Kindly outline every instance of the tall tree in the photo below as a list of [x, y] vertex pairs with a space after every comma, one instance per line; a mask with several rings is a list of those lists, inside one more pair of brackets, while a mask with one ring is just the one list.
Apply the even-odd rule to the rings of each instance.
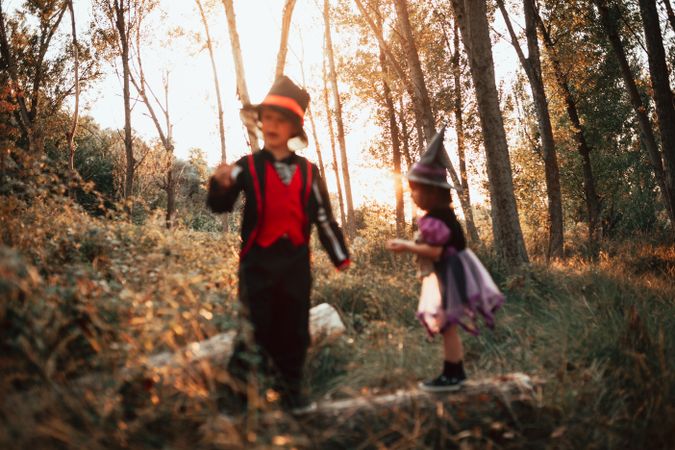
[[478, 108], [485, 147], [487, 168], [490, 187], [491, 209], [495, 246], [499, 255], [513, 267], [529, 262], [520, 225], [513, 187], [512, 172], [495, 79], [494, 68], [485, 0], [452, 0], [453, 7], [461, 32], [465, 48], [468, 54], [470, 69], [478, 103]]
[[[9, 80], [11, 84], [10, 94], [14, 99], [18, 106], [16, 111], [18, 124], [26, 140], [28, 151], [35, 155], [41, 155], [44, 149], [44, 141], [42, 117], [42, 96], [49, 70], [47, 57], [55, 34], [67, 9], [66, 2], [39, 2], [32, 6], [36, 14], [38, 33], [30, 36], [28, 30], [23, 30], [21, 50], [26, 61], [17, 61], [17, 48], [13, 46], [2, 8], [2, 4], [0, 0], [0, 53], [3, 70], [7, 71]], [[24, 64], [29, 67], [19, 67]]]
[[[165, 152], [165, 166], [164, 171], [165, 175], [162, 186], [166, 193], [167, 201], [166, 218], [165, 222], [167, 228], [172, 228], [175, 208], [176, 179], [173, 172], [175, 158], [174, 154], [173, 129], [170, 116], [169, 101], [169, 70], [165, 71], [162, 82], [164, 93], [163, 103], [155, 94], [145, 76], [142, 54], [141, 30], [143, 29], [143, 21], [157, 4], [148, 2], [145, 9], [137, 11], [136, 23], [138, 28], [135, 34], [135, 49], [137, 75], [131, 74], [130, 79], [146, 107], [156, 129], [162, 146]], [[154, 105], [160, 108], [165, 123], [162, 124]], [[154, 98], [154, 104], [150, 96], [150, 94]]]
[[599, 241], [600, 200], [597, 192], [596, 183], [591, 162], [591, 148], [585, 136], [585, 131], [580, 119], [575, 98], [572, 93], [568, 80], [557, 55], [553, 40], [540, 14], [536, 11], [537, 24], [542, 36], [553, 69], [556, 82], [563, 95], [568, 115], [573, 127], [577, 150], [582, 159], [584, 193], [588, 217], [588, 240], [591, 251], [595, 254]]
[[335, 135], [333, 123], [333, 116], [329, 100], [328, 77], [326, 65], [326, 56], [325, 53], [322, 63], [323, 99], [329, 133], [332, 157], [333, 162], [332, 165], [335, 175], [338, 194], [338, 199], [340, 211], [341, 222], [342, 226], [347, 226], [344, 201], [342, 191], [338, 162], [335, 139]]
[[355, 224], [355, 220], [350, 178], [346, 148], [342, 106], [338, 84], [332, 40], [330, 20], [330, 10], [328, 0], [324, 0], [324, 6], [323, 11], [325, 31], [325, 45], [329, 66], [329, 76], [332, 88], [335, 108], [335, 117], [337, 125], [337, 134], [341, 157], [342, 172], [344, 184], [344, 188], [347, 211], [347, 233], [350, 238], [354, 238], [356, 233]]
[[288, 52], [288, 40], [293, 10], [296, 2], [296, 0], [286, 0], [283, 10], [282, 17], [282, 26], [280, 44], [278, 53], [274, 79], [276, 79], [283, 75], [287, 52]]
[[411, 80], [414, 88], [416, 103], [420, 110], [426, 141], [428, 142], [432, 139], [436, 132], [435, 121], [427, 88], [410, 22], [407, 1], [405, 0], [394, 0], [397, 13], [398, 25], [401, 33]]
[[[408, 15], [407, 1], [403, 0], [395, 0], [397, 13], [398, 25], [405, 50], [406, 60], [410, 69], [409, 77], [403, 68], [398, 62], [390, 47], [385, 39], [381, 24], [373, 19], [361, 0], [355, 0], [358, 9], [375, 36], [389, 63], [404, 84], [415, 108], [415, 122], [418, 138], [418, 146], [421, 153], [424, 147], [424, 140], [429, 141], [435, 133], [435, 121], [428, 92]], [[453, 182], [459, 192], [461, 189], [461, 184], [452, 164], [449, 160], [450, 164], [448, 168]], [[376, 8], [375, 15], [380, 16]]]
[[221, 161], [226, 163], [227, 157], [225, 136], [224, 115], [218, 72], [215, 59], [214, 47], [210, 32], [210, 28], [208, 22], [201, 0], [195, 0], [206, 36], [206, 45], [209, 55], [214, 83], [216, 97], [218, 116], [218, 124], [220, 141], [221, 155]]
[[[248, 92], [239, 37], [236, 25], [236, 18], [232, 0], [222, 0], [226, 15], [228, 24], [228, 28], [233, 59], [236, 74], [237, 86], [237, 94], [242, 104], [246, 105], [250, 104], [250, 98]], [[252, 152], [256, 151], [260, 149], [259, 145], [254, 121], [243, 120], [243, 124], [247, 129], [249, 143]]]
[[599, 13], [604, 31], [620, 66], [622, 77], [632, 105], [636, 115], [641, 135], [641, 140], [648, 154], [669, 215], [671, 226], [675, 232], [675, 196], [668, 182], [664, 169], [662, 159], [651, 123], [647, 114], [647, 110], [642, 100], [622, 42], [619, 33], [617, 23], [620, 13], [614, 6], [610, 7], [606, 0], [593, 0]]
[[73, 0], [67, 0], [67, 4], [71, 19], [72, 48], [74, 65], [74, 72], [75, 94], [74, 111], [71, 125], [66, 135], [68, 144], [69, 154], [69, 162], [68, 164], [71, 174], [75, 174], [74, 160], [76, 146], [75, 148], [74, 138], [78, 125], [80, 92], [79, 69], [79, 53], [76, 29], [76, 22], [73, 3]]
[[126, 166], [123, 194], [125, 198], [130, 198], [134, 188], [134, 175], [137, 162], [134, 157], [133, 141], [131, 121], [131, 83], [130, 54], [131, 42], [138, 5], [132, 0], [98, 0], [98, 4], [103, 11], [106, 18], [114, 35], [114, 44], [118, 52], [122, 67], [123, 96], [124, 110], [124, 139]]
[[396, 118], [396, 112], [393, 101], [391, 90], [389, 86], [389, 72], [384, 51], [380, 45], [380, 52], [379, 54], [382, 77], [383, 92], [385, 100], [389, 122], [389, 131], [392, 147], [392, 160], [394, 176], [394, 184], [396, 207], [396, 228], [397, 236], [402, 236], [405, 230], [405, 224], [403, 194], [401, 175], [401, 149], [399, 129]]
[[562, 257], [563, 245], [563, 223], [562, 200], [559, 169], [546, 93], [542, 76], [536, 21], [536, 7], [535, 0], [523, 0], [523, 4], [525, 23], [525, 30], [528, 52], [528, 56], [526, 57], [519, 43], [503, 0], [497, 0], [498, 5], [507, 26], [515, 50], [528, 78], [534, 103], [539, 129], [544, 162], [548, 202], [548, 218], [549, 224], [548, 257]]
[[454, 93], [453, 110], [455, 121], [455, 129], [459, 162], [460, 177], [462, 189], [458, 194], [464, 215], [467, 228], [471, 241], [476, 244], [480, 242], [480, 238], [474, 220], [470, 193], [466, 163], [466, 142], [464, 122], [464, 111], [463, 92], [461, 78], [462, 69], [460, 62], [461, 55], [460, 50], [460, 36], [459, 25], [456, 19], [453, 22], [453, 43], [451, 48], [449, 40], [446, 35], [447, 46], [451, 56], [451, 62]]
[[669, 72], [665, 57], [665, 53], [658, 14], [655, 0], [639, 0], [640, 9], [644, 30], [653, 96], [658, 120], [661, 144], [670, 193], [675, 191], [675, 108], [673, 104], [673, 96], [669, 81]]

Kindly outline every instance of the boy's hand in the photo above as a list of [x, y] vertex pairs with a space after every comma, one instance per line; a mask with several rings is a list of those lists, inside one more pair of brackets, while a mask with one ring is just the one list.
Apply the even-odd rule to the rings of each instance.
[[213, 177], [218, 184], [222, 187], [226, 189], [230, 188], [234, 181], [232, 175], [233, 165], [225, 163], [221, 163], [214, 171]]
[[394, 252], [403, 252], [408, 250], [410, 245], [411, 241], [400, 239], [393, 239], [386, 242], [385, 247], [387, 249]]

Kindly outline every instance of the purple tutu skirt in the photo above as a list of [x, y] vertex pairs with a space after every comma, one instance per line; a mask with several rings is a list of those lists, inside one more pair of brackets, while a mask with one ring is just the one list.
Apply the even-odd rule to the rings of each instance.
[[469, 248], [445, 258], [439, 268], [423, 278], [417, 313], [418, 318], [428, 331], [430, 336], [441, 333], [450, 326], [457, 324], [473, 335], [479, 335], [478, 321], [482, 320], [491, 330], [494, 326], [494, 313], [504, 302], [505, 298], [498, 288], [487, 270], [473, 252]]

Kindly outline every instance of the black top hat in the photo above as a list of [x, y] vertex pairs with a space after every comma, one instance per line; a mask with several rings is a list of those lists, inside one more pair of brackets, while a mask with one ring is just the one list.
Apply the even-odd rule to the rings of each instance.
[[304, 116], [310, 100], [309, 93], [305, 90], [296, 85], [293, 81], [286, 76], [280, 76], [273, 84], [270, 90], [262, 102], [256, 105], [244, 105], [242, 111], [255, 111], [260, 119], [260, 114], [263, 108], [272, 108], [282, 113], [300, 125], [300, 131], [298, 136], [306, 146], [308, 141], [306, 133], [302, 127], [304, 123]]
[[451, 166], [449, 158], [443, 144], [445, 129], [445, 125], [432, 139], [425, 151], [421, 156], [419, 161], [412, 166], [407, 175], [408, 180], [419, 183], [436, 186], [448, 189], [454, 188], [447, 182], [447, 171]]

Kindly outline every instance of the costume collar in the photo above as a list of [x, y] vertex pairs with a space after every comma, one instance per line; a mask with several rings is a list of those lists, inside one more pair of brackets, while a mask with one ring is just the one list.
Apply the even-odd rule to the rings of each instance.
[[263, 148], [261, 151], [264, 158], [269, 161], [273, 163], [277, 162], [278, 163], [283, 163], [289, 165], [293, 164], [297, 164], [299, 157], [296, 153], [292, 152], [289, 156], [280, 160], [276, 160], [274, 156], [270, 150]]

